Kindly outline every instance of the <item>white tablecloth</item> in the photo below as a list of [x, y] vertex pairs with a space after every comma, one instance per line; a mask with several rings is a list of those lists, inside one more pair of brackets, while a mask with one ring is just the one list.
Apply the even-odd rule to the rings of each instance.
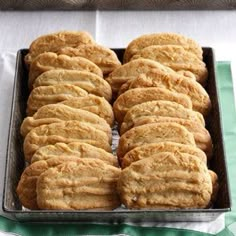
[[[121, 11], [115, 12], [92, 12], [59, 12], [0, 12], [0, 31], [1, 35], [0, 44], [0, 130], [1, 137], [0, 142], [0, 158], [2, 163], [5, 163], [5, 158], [11, 100], [14, 72], [15, 57], [17, 50], [28, 47], [32, 40], [40, 35], [61, 30], [85, 30], [91, 33], [98, 43], [110, 47], [115, 48], [126, 47], [130, 41], [141, 34], [155, 32], [177, 32], [193, 38], [203, 46], [208, 46], [215, 49], [216, 60], [227, 60], [232, 62], [233, 76], [235, 79], [236, 71], [236, 30], [234, 29], [236, 21], [236, 11], [221, 11], [217, 12], [209, 11], [203, 11], [185, 12], [181, 11], [175, 12], [165, 12], [150, 11], [140, 12], [125, 12]], [[164, 224], [158, 223], [157, 226], [162, 226], [188, 228], [204, 232], [215, 233], [220, 231], [224, 226], [224, 214], [215, 221], [208, 223], [180, 223]], [[0, 196], [2, 196], [2, 190], [4, 171], [4, 164], [0, 165]]]

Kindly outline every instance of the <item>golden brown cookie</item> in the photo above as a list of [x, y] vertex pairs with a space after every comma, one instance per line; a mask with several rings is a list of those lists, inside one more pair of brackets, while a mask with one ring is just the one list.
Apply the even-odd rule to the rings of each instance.
[[143, 145], [139, 147], [137, 147], [126, 153], [123, 158], [119, 161], [121, 164], [122, 168], [125, 168], [134, 162], [157, 155], [159, 153], [165, 152], [180, 153], [186, 153], [197, 157], [201, 160], [206, 163], [207, 162], [207, 158], [204, 152], [200, 149], [192, 145], [182, 144], [174, 142], [161, 142], [159, 143], [154, 143]]
[[[155, 69], [147, 72], [148, 73], [141, 74], [136, 77], [132, 80], [129, 80], [123, 84], [120, 88], [118, 92], [118, 96], [130, 89], [132, 89], [131, 84], [133, 84], [133, 80], [134, 80], [134, 83], [137, 83], [135, 82], [139, 77], [153, 72], [154, 73], [160, 74], [160, 76], [171, 76], [175, 78], [175, 77], [187, 79], [189, 80], [190, 79], [196, 81], [196, 79], [194, 75], [189, 71], [182, 71], [174, 72], [174, 71], [170, 73], [169, 72], [159, 71]], [[155, 87], [159, 87], [157, 86], [152, 86]], [[146, 87], [148, 87], [147, 85]]]
[[67, 156], [69, 157], [60, 156], [60, 157], [39, 161], [27, 166], [21, 176], [19, 183], [18, 183], [16, 191], [20, 201], [23, 206], [29, 209], [38, 209], [37, 200], [36, 188], [38, 177], [45, 171], [52, 167], [54, 167], [68, 161], [75, 161], [79, 159], [78, 157], [74, 156]]
[[58, 103], [56, 104], [51, 104], [43, 106], [40, 108], [38, 110], [32, 117], [27, 117], [23, 120], [20, 131], [22, 136], [25, 137], [32, 129], [40, 126], [43, 125], [65, 121], [76, 120], [81, 122], [86, 123], [106, 133], [109, 138], [110, 142], [112, 138], [111, 129], [107, 122], [102, 118], [95, 114], [81, 109], [72, 108], [63, 104]]
[[192, 109], [192, 103], [189, 97], [186, 95], [174, 92], [172, 92], [164, 88], [159, 88], [155, 87], [157, 88], [138, 88], [130, 90], [127, 91], [119, 96], [116, 100], [113, 105], [113, 109], [115, 117], [118, 122], [118, 123], [122, 123], [123, 120], [125, 115], [130, 108], [138, 104], [140, 104], [148, 101], [152, 101], [163, 100], [175, 102], [182, 105], [188, 109]]
[[172, 45], [155, 45], [147, 47], [146, 47], [141, 50], [130, 59], [133, 60], [143, 58], [150, 59], [158, 62], [164, 65], [169, 67], [175, 71], [188, 71], [192, 72], [195, 76], [197, 81], [202, 84], [205, 84], [208, 76], [208, 71], [204, 62], [200, 59], [194, 54], [185, 50], [182, 46]]
[[112, 93], [110, 85], [102, 78], [99, 76], [93, 73], [85, 71], [69, 70], [61, 69], [57, 69], [59, 70], [53, 70], [47, 71], [42, 74], [38, 76], [34, 83], [34, 87], [54, 85], [63, 84], [69, 84], [77, 86], [92, 94], [103, 97], [107, 100], [110, 101], [112, 97]]
[[142, 117], [152, 116], [153, 117], [172, 117], [191, 120], [200, 124], [204, 126], [205, 122], [203, 116], [199, 113], [190, 109], [188, 109], [179, 104], [173, 102], [167, 101], [150, 101], [152, 102], [147, 102], [136, 105], [130, 109], [129, 109], [124, 118], [124, 120], [121, 126], [121, 130], [120, 131], [121, 133], [125, 133], [125, 132], [133, 127], [136, 120]]
[[192, 72], [183, 70], [179, 70], [178, 72], [177, 70], [177, 74], [188, 78], [189, 79], [195, 80], [196, 82], [196, 77], [195, 76]]
[[[174, 77], [181, 77], [189, 80], [190, 78], [196, 81], [196, 79], [194, 75], [191, 72], [187, 71], [181, 71], [169, 73], [170, 72], [159, 71], [154, 69], [154, 70], [149, 71], [146, 73], [145, 74], [141, 74], [136, 77], [132, 80], [129, 80], [123, 84], [120, 88], [118, 92], [118, 96], [130, 89], [132, 89], [131, 84], [133, 84], [133, 80], [135, 84], [137, 82], [135, 82], [139, 77], [153, 72], [160, 73], [160, 75], [166, 75], [168, 76], [169, 74]], [[159, 87], [157, 86], [152, 86], [155, 87]], [[146, 87], [148, 87], [147, 85]]]
[[120, 169], [107, 164], [100, 160], [90, 159], [88, 158], [79, 160], [76, 162], [70, 162], [62, 164], [54, 168], [50, 168], [50, 169], [41, 174], [37, 182], [37, 202], [40, 209], [65, 209], [69, 210], [76, 209], [114, 209], [120, 206], [120, 202], [116, 187], [118, 179], [120, 175]]
[[180, 208], [182, 209], [207, 208], [211, 200], [212, 192], [213, 192], [211, 178], [207, 168], [206, 164], [194, 156], [186, 153], [177, 153], [159, 153], [155, 156], [143, 159], [133, 163], [128, 167], [122, 170], [118, 183], [118, 190], [120, 194], [121, 201], [128, 209], [176, 209]]
[[28, 85], [30, 89], [32, 89], [35, 79], [44, 72], [51, 70], [60, 69], [67, 69], [83, 71], [87, 71], [95, 74], [103, 78], [103, 74], [100, 68], [92, 62], [85, 58], [81, 57], [71, 57], [64, 55], [57, 55], [56, 53], [50, 52], [45, 52], [36, 57], [32, 62], [30, 66], [29, 75]]
[[177, 45], [181, 46], [186, 50], [194, 54], [200, 59], [202, 60], [202, 56], [203, 52], [201, 46], [196, 42], [190, 38], [184, 36], [179, 34], [173, 33], [155, 33], [153, 34], [149, 34], [143, 35], [131, 41], [125, 51], [124, 56], [124, 63], [127, 63], [135, 54], [139, 53], [140, 50], [149, 46], [156, 45]]
[[60, 142], [66, 143], [77, 142], [84, 142], [103, 149], [110, 152], [111, 150], [108, 137], [104, 132], [99, 130], [88, 124], [77, 121], [66, 121], [58, 123], [54, 123], [47, 125], [43, 125], [33, 129], [27, 134], [24, 140], [23, 148], [26, 161], [30, 162], [33, 155], [39, 148], [50, 144], [54, 144]]
[[66, 100], [61, 103], [71, 107], [84, 110], [89, 111], [105, 119], [110, 126], [112, 126], [114, 122], [114, 116], [112, 108], [110, 104], [104, 98], [89, 94], [88, 96], [84, 97], [79, 97]]
[[213, 192], [212, 194], [210, 207], [212, 207], [212, 206], [215, 202], [217, 198], [217, 195], [219, 191], [219, 180], [217, 175], [214, 171], [210, 170], [209, 169], [209, 173], [211, 177], [212, 183]]
[[31, 44], [29, 48], [29, 53], [26, 55], [25, 60], [26, 63], [29, 64], [40, 54], [46, 52], [57, 52], [60, 48], [68, 46], [72, 47], [76, 47], [80, 45], [86, 44], [90, 44], [94, 42], [94, 40], [90, 34], [86, 32], [81, 31], [75, 32], [77, 31], [59, 31], [61, 32], [56, 32], [51, 34], [43, 35], [34, 40]]
[[120, 88], [118, 92], [118, 96], [119, 96], [129, 90], [129, 88], [133, 80], [136, 80], [137, 77], [136, 77], [133, 79], [129, 80], [123, 84], [122, 85]]
[[57, 84], [59, 85], [43, 86], [37, 87], [31, 91], [27, 103], [27, 115], [31, 116], [41, 107], [48, 104], [53, 104], [58, 103], [71, 98], [80, 97], [84, 97], [88, 95], [88, 93], [84, 90], [76, 86], [67, 84]]
[[165, 88], [171, 91], [182, 93], [188, 95], [192, 102], [193, 108], [193, 110], [197, 111], [201, 113], [206, 116], [209, 112], [211, 108], [211, 102], [209, 96], [206, 91], [200, 84], [193, 80], [190, 80], [182, 76], [177, 74], [173, 74], [165, 73], [158, 71], [151, 71], [144, 74], [139, 75], [136, 79], [132, 80], [129, 85], [129, 89], [137, 88], [150, 87], [156, 87]]
[[187, 144], [191, 145], [196, 146], [193, 134], [191, 133], [183, 126], [173, 122], [159, 122], [161, 123], [148, 124], [132, 128], [120, 137], [119, 144], [117, 150], [117, 155], [120, 160], [128, 151], [129, 151], [139, 146], [144, 145], [150, 143], [157, 143], [167, 141], [174, 142], [182, 144]]
[[113, 93], [116, 95], [123, 84], [129, 80], [136, 78], [139, 74], [148, 72], [149, 71], [153, 69], [160, 70], [168, 73], [175, 73], [173, 70], [159, 63], [149, 59], [138, 59], [130, 62], [117, 68], [111, 73], [109, 75], [106, 79], [107, 81], [111, 86]]
[[186, 129], [194, 135], [195, 142], [197, 147], [204, 151], [209, 159], [212, 157], [212, 152], [213, 150], [211, 137], [207, 129], [202, 125], [196, 122], [190, 120], [178, 118], [168, 117], [140, 117], [142, 118], [136, 120], [134, 124], [134, 128], [135, 127], [147, 124], [163, 122], [174, 122], [184, 126]]
[[120, 66], [121, 66], [121, 62], [119, 61], [115, 52], [108, 48], [97, 44], [92, 43], [94, 44], [85, 44], [75, 48], [73, 47], [67, 47], [63, 48], [58, 51], [58, 54], [62, 54], [67, 55], [73, 57], [77, 56], [84, 57], [96, 64], [103, 72], [104, 76], [110, 73], [115, 69]]
[[45, 160], [53, 158], [62, 156], [66, 158], [66, 157], [75, 156], [81, 158], [94, 158], [99, 159], [107, 163], [108, 164], [118, 167], [118, 162], [117, 157], [110, 153], [105, 151], [106, 150], [91, 145], [87, 143], [75, 142], [71, 143], [67, 143], [69, 144], [61, 143], [57, 143], [53, 145], [47, 145], [38, 149], [34, 154], [31, 160], [31, 163], [38, 161]]

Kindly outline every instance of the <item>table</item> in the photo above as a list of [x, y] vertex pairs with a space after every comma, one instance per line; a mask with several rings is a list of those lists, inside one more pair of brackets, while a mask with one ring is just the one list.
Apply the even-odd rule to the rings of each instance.
[[[14, 67], [15, 55], [18, 49], [24, 48], [28, 48], [30, 42], [40, 35], [60, 30], [85, 30], [91, 33], [98, 43], [113, 48], [120, 48], [124, 47], [133, 39], [141, 34], [155, 32], [177, 32], [193, 38], [203, 46], [209, 46], [215, 49], [216, 61], [230, 61], [231, 64], [234, 92], [236, 88], [236, 45], [235, 41], [236, 35], [235, 25], [236, 21], [236, 11], [55, 11], [51, 12], [47, 11], [39, 12], [35, 11], [33, 12], [0, 12], [0, 30], [1, 34], [0, 47], [0, 132], [3, 138], [0, 141], [0, 158], [4, 161], [9, 118], [10, 114], [11, 95], [14, 72]], [[102, 230], [100, 225], [96, 225], [92, 234], [96, 234], [125, 232], [136, 235], [141, 231], [134, 232], [138, 228], [127, 227], [125, 231], [118, 231], [125, 225], [113, 226], [113, 232], [111, 226], [105, 226], [107, 231]], [[200, 227], [202, 231], [215, 234], [221, 230], [224, 226], [224, 216], [215, 222], [205, 223]], [[200, 225], [184, 223], [174, 223], [168, 227], [183, 228], [188, 228], [198, 230]], [[232, 138], [236, 137], [234, 130], [232, 130], [232, 135], [227, 136], [229, 145], [232, 145]], [[232, 123], [235, 122], [234, 104], [232, 103], [230, 107], [232, 111]], [[181, 232], [169, 229], [169, 233], [173, 233], [177, 234]], [[0, 226], [7, 220], [0, 218]], [[48, 230], [46, 226], [42, 226], [44, 234]], [[160, 228], [155, 231], [157, 232], [167, 233]], [[230, 101], [236, 99], [231, 95]], [[234, 225], [230, 228], [235, 232]], [[3, 181], [2, 177], [0, 181], [0, 187]], [[169, 226], [162, 224], [158, 224], [158, 226]], [[16, 229], [20, 227], [13, 225]], [[223, 71], [219, 69], [219, 74]], [[230, 104], [223, 104], [227, 106]]]

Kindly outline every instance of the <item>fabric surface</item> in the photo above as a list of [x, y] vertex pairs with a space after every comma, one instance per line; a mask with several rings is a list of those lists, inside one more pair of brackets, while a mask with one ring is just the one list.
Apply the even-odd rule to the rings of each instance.
[[[236, 191], [235, 187], [231, 184], [231, 195], [233, 204], [232, 212], [228, 213], [225, 215], [223, 214], [213, 222], [193, 223], [186, 222], [176, 223], [138, 224], [117, 224], [115, 225], [99, 224], [39, 224], [21, 223], [15, 222], [0, 215], [0, 235], [10, 235], [3, 232], [10, 232], [22, 235], [93, 235], [168, 235], [204, 235], [200, 232], [205, 232], [205, 235], [236, 235], [236, 211], [234, 205]], [[234, 179], [236, 174], [233, 170], [236, 166], [236, 160], [234, 150], [234, 141], [236, 137], [236, 116], [234, 103], [232, 82], [230, 64], [226, 62], [219, 62], [217, 65], [217, 78], [220, 97], [220, 103], [222, 112], [224, 137], [229, 174], [230, 180]], [[0, 139], [0, 156], [2, 163], [4, 163], [6, 150], [7, 137], [10, 113], [15, 58], [14, 54], [7, 53], [0, 55], [0, 131], [4, 138]], [[4, 164], [1, 168], [0, 185], [0, 197], [2, 197], [2, 189], [4, 174]]]
[[226, 228], [221, 232], [217, 235], [236, 235], [236, 186], [233, 181], [236, 179], [236, 174], [235, 170], [236, 166], [236, 154], [235, 150], [236, 130], [236, 119], [235, 104], [231, 101], [234, 101], [234, 95], [232, 89], [231, 71], [230, 64], [226, 62], [218, 62], [217, 65], [217, 83], [219, 91], [220, 103], [221, 112], [223, 121], [223, 128], [224, 142], [226, 154], [226, 160], [228, 168], [228, 174], [230, 185], [231, 195], [231, 199], [232, 211], [225, 214], [225, 220]]
[[92, 9], [115, 10], [140, 10], [138, 9], [145, 10], [173, 10], [201, 9], [199, 10], [208, 9], [220, 10], [225, 9], [236, 9], [236, 4], [234, 0], [220, 0], [210, 1], [200, 0], [196, 1], [188, 0], [181, 1], [171, 0], [145, 0], [147, 1], [140, 0], [136, 0], [134, 5], [134, 0], [111, 0], [107, 1], [101, 0], [83, 0], [85, 1], [77, 0], [41, 0], [37, 1], [27, 0], [0, 0], [0, 9], [7, 10], [63, 10], [72, 10], [79, 9], [77, 10]]

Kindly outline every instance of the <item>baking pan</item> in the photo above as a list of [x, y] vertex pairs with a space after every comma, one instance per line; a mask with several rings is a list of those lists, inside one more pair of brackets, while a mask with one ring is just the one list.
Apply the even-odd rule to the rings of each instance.
[[[22, 147], [23, 147], [23, 140], [20, 134], [20, 125], [25, 116], [26, 104], [29, 92], [27, 84], [28, 76], [28, 71], [24, 64], [24, 57], [29, 50], [23, 49], [18, 51], [17, 56], [15, 77], [13, 95], [11, 115], [6, 161], [6, 167], [2, 207], [4, 212], [16, 220], [26, 222], [88, 222], [118, 223], [125, 222], [154, 222], [161, 221], [165, 222], [170, 221], [210, 221], [215, 219], [221, 214], [231, 210], [231, 205], [228, 180], [227, 176], [226, 159], [224, 149], [222, 130], [221, 117], [219, 106], [217, 88], [216, 84], [214, 56], [212, 48], [203, 48], [204, 53], [203, 56], [209, 72], [209, 77], [206, 89], [212, 101], [212, 108], [211, 112], [206, 120], [206, 126], [211, 135], [214, 146], [213, 157], [209, 163], [209, 168], [216, 172], [219, 178], [219, 191], [216, 202], [212, 208], [208, 209], [191, 209], [169, 210], [128, 210], [124, 208], [120, 208], [112, 211], [97, 211], [91, 210], [87, 211], [41, 210], [29, 210], [22, 208], [16, 193], [16, 187], [25, 166]], [[114, 49], [121, 61], [125, 49]]]

